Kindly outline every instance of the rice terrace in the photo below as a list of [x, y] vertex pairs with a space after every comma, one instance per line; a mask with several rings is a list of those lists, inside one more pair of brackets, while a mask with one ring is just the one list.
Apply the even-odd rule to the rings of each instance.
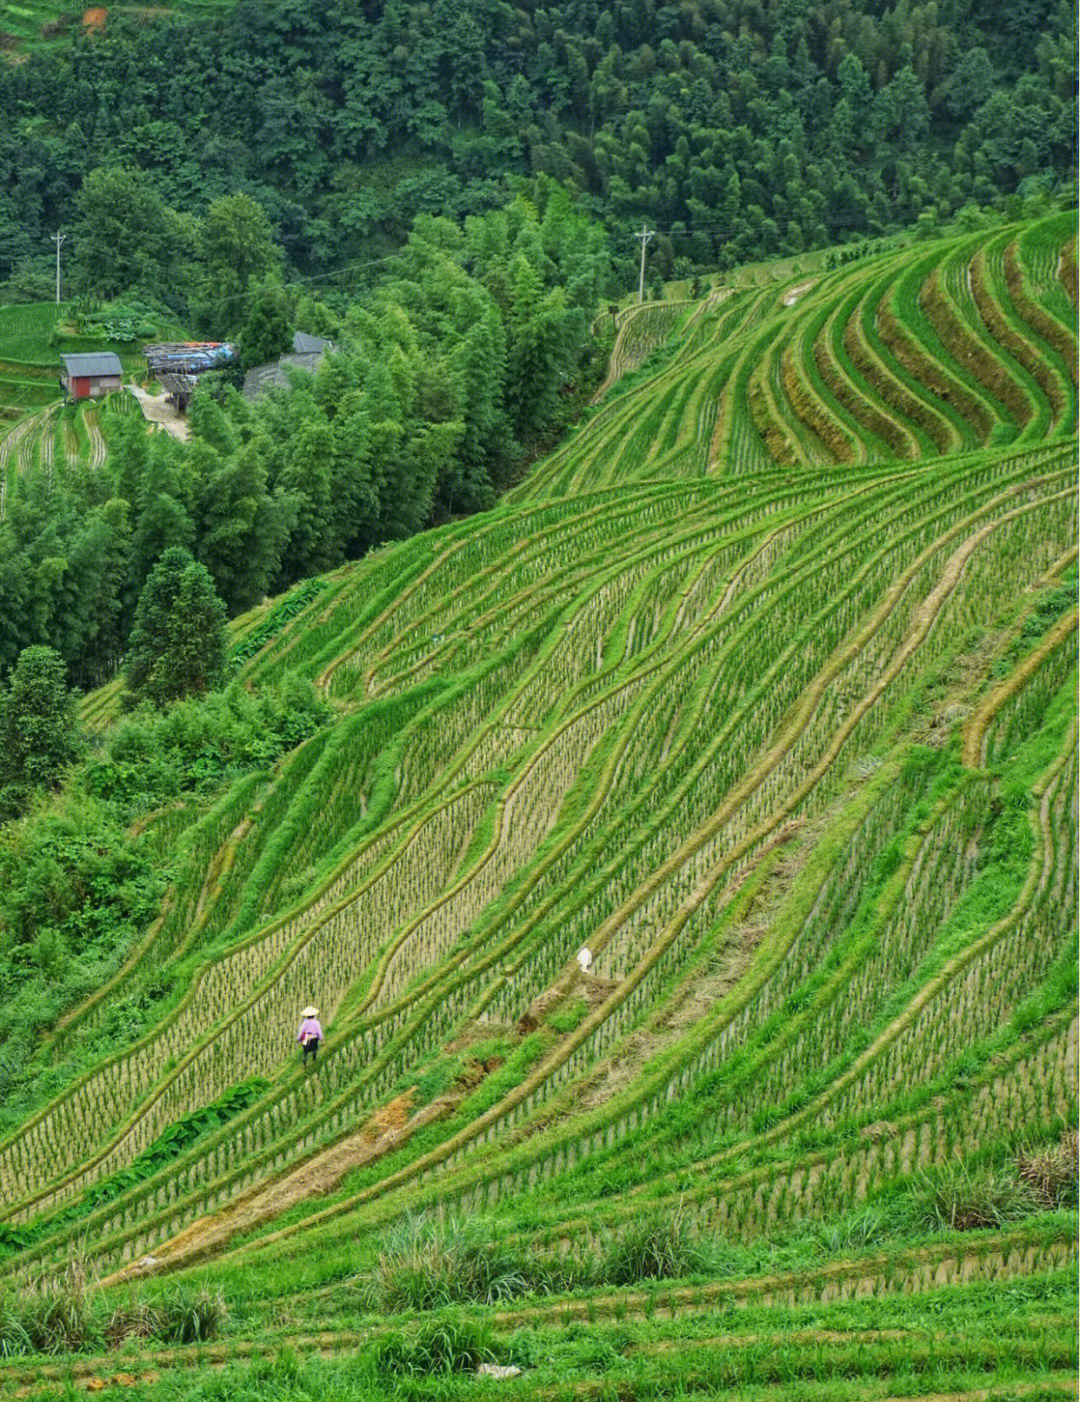
[[[47, 1290], [91, 1279], [112, 1320], [88, 1351], [48, 1359], [16, 1347], [17, 1313], [0, 1313], [3, 1395], [285, 1396], [315, 1368], [324, 1395], [619, 1397], [1054, 1397], [1075, 1395], [1076, 813], [1076, 238], [1072, 214], [862, 256], [734, 275], [713, 295], [623, 311], [611, 371], [594, 411], [492, 509], [375, 550], [235, 619], [228, 636], [237, 675], [250, 693], [291, 672], [325, 702], [325, 718], [303, 742], [204, 800], [187, 794], [145, 818], [144, 835], [169, 879], [158, 912], [115, 973], [70, 1010], [35, 1052], [40, 1096], [0, 1142], [4, 1290]], [[71, 419], [50, 406], [20, 419], [0, 448], [5, 480], [88, 458], [132, 413], [123, 396]], [[326, 1034], [313, 1066], [294, 1056], [296, 1011], [315, 1003]], [[87, 694], [82, 718], [97, 733], [120, 721], [118, 682]], [[180, 1288], [189, 1304], [169, 1343], [140, 1326]], [[132, 1013], [133, 1039], [108, 1020], [118, 998]]]
[[1072, 7], [853, 0], [520, 0], [238, 0], [77, 10], [26, 0], [0, 14], [0, 1399], [106, 1397], [140, 1402], [533, 1402], [1021, 1402], [1078, 1397], [1078, 538], [1077, 15]]

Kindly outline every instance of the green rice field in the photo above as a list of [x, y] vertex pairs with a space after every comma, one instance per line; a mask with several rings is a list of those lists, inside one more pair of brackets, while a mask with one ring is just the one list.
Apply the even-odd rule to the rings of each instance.
[[[246, 686], [303, 677], [330, 703], [332, 720], [278, 763], [214, 796], [152, 815], [170, 890], [140, 945], [33, 1056], [51, 1072], [48, 1096], [0, 1141], [0, 1393], [41, 1398], [99, 1390], [140, 1399], [433, 1398], [1033, 1399], [1076, 1397], [1077, 281], [1072, 215], [708, 287], [707, 295], [623, 310], [609, 378], [588, 417], [490, 511], [382, 548], [233, 622], [232, 659]], [[36, 409], [3, 460], [5, 473], [59, 463], [70, 442], [91, 466], [107, 451], [114, 402], [93, 410]], [[86, 1324], [75, 1346], [45, 1357], [41, 1318], [76, 1301]], [[317, 1003], [327, 1035], [314, 1069], [298, 1064], [296, 1013]], [[169, 991], [126, 1041], [107, 1019], [163, 983]], [[99, 730], [120, 714], [118, 682], [86, 698], [83, 720]], [[196, 1135], [176, 1129], [218, 1106]]]

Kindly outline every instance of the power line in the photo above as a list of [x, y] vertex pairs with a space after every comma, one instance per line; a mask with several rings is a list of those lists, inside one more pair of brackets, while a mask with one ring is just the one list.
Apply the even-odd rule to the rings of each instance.
[[61, 301], [61, 246], [65, 242], [67, 235], [60, 231], [50, 235], [50, 239], [56, 246], [56, 304], [59, 305]]
[[[780, 224], [780, 220], [769, 214], [763, 214], [761, 219], [753, 223], [745, 221], [738, 225], [727, 222], [679, 222], [654, 231], [661, 234], [678, 236], [685, 233], [709, 231], [721, 234], [734, 234], [749, 231], [754, 232], [759, 231], [761, 223], [767, 220]], [[830, 230], [846, 228], [852, 228], [862, 215], [855, 213], [848, 216], [829, 216], [814, 220], [814, 226]]]
[[641, 254], [639, 288], [639, 303], [644, 302], [644, 282], [646, 249], [647, 245], [655, 235], [655, 231], [648, 229], [644, 219], [641, 231], [634, 236], [641, 241]]

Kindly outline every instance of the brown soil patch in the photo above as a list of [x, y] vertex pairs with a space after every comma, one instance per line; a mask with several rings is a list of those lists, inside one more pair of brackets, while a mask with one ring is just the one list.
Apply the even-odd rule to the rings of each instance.
[[[501, 1037], [511, 1038], [516, 1034], [512, 1024], [497, 1022], [473, 1022], [464, 1027], [459, 1035], [445, 1046], [445, 1050], [450, 1053], [466, 1050], [477, 1043], [489, 1041]], [[498, 1064], [502, 1064], [502, 1058], [492, 1058]], [[495, 1068], [488, 1064], [488, 1069]]]
[[575, 965], [572, 970], [565, 974], [532, 1002], [517, 1025], [516, 1031], [521, 1034], [530, 1033], [543, 1023], [550, 1014], [563, 1004], [570, 1005], [579, 998], [584, 1000], [590, 1010], [602, 1005], [620, 985], [617, 980], [610, 980], [593, 973], [585, 974]]
[[379, 1109], [371, 1116], [363, 1129], [362, 1134], [370, 1141], [374, 1141], [393, 1130], [400, 1130], [407, 1122], [418, 1091], [414, 1086]]
[[104, 30], [107, 18], [107, 7], [90, 7], [83, 11], [82, 24], [87, 31], [96, 32]]
[[247, 1234], [295, 1206], [335, 1190], [349, 1172], [402, 1146], [417, 1130], [449, 1114], [460, 1102], [460, 1094], [439, 1097], [410, 1119], [407, 1114], [416, 1093], [413, 1088], [375, 1113], [360, 1131], [318, 1153], [286, 1176], [257, 1184], [219, 1211], [196, 1221], [158, 1248], [157, 1253], [114, 1273], [101, 1283], [111, 1285], [154, 1273], [184, 1267], [219, 1253], [238, 1235]]
[[816, 283], [816, 279], [810, 279], [789, 290], [782, 298], [782, 303], [784, 307], [790, 307], [796, 304], [804, 294], [814, 287]]

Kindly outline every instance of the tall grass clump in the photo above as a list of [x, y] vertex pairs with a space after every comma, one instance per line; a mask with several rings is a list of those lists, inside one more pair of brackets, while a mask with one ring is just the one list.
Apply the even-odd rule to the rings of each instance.
[[[99, 1316], [94, 1303], [95, 1288], [80, 1260], [71, 1260], [60, 1276], [42, 1276], [4, 1308], [0, 1348], [12, 1353], [21, 1351], [55, 1354], [82, 1350], [100, 1342], [102, 1335]], [[25, 1350], [14, 1347], [21, 1340], [25, 1340]]]
[[374, 1344], [374, 1362], [379, 1372], [394, 1377], [472, 1372], [482, 1363], [495, 1361], [491, 1328], [474, 1320], [464, 1319], [425, 1322], [409, 1330], [386, 1335]]
[[681, 1212], [658, 1214], [645, 1217], [608, 1243], [603, 1252], [598, 1268], [601, 1281], [608, 1285], [630, 1285], [643, 1280], [676, 1278], [692, 1274], [703, 1267], [705, 1258], [701, 1245], [692, 1235]]
[[34, 1354], [63, 1354], [101, 1347], [116, 1348], [131, 1340], [150, 1340], [180, 1344], [206, 1342], [218, 1336], [229, 1313], [223, 1295], [203, 1287], [194, 1291], [180, 1286], [155, 1299], [135, 1294], [108, 1310], [97, 1283], [89, 1277], [81, 1261], [75, 1260], [58, 1276], [43, 1275], [25, 1287], [0, 1300], [0, 1357]]
[[531, 1255], [523, 1247], [490, 1241], [472, 1226], [453, 1220], [445, 1224], [411, 1215], [385, 1237], [369, 1277], [361, 1288], [367, 1306], [380, 1312], [425, 1311], [459, 1303], [492, 1304], [512, 1300], [523, 1295], [567, 1288], [574, 1278], [574, 1269], [556, 1260]]
[[1040, 1205], [1048, 1209], [1075, 1208], [1078, 1204], [1078, 1152], [1080, 1148], [1080, 1136], [1075, 1128], [1064, 1132], [1058, 1142], [1048, 1147], [1020, 1149], [1016, 1158], [1016, 1170], [1020, 1180], [1034, 1195]]
[[1032, 1188], [1009, 1166], [990, 1166], [971, 1169], [960, 1160], [932, 1176], [921, 1174], [913, 1196], [914, 1219], [917, 1226], [928, 1231], [960, 1231], [1002, 1227], [1027, 1217], [1042, 1206]]

